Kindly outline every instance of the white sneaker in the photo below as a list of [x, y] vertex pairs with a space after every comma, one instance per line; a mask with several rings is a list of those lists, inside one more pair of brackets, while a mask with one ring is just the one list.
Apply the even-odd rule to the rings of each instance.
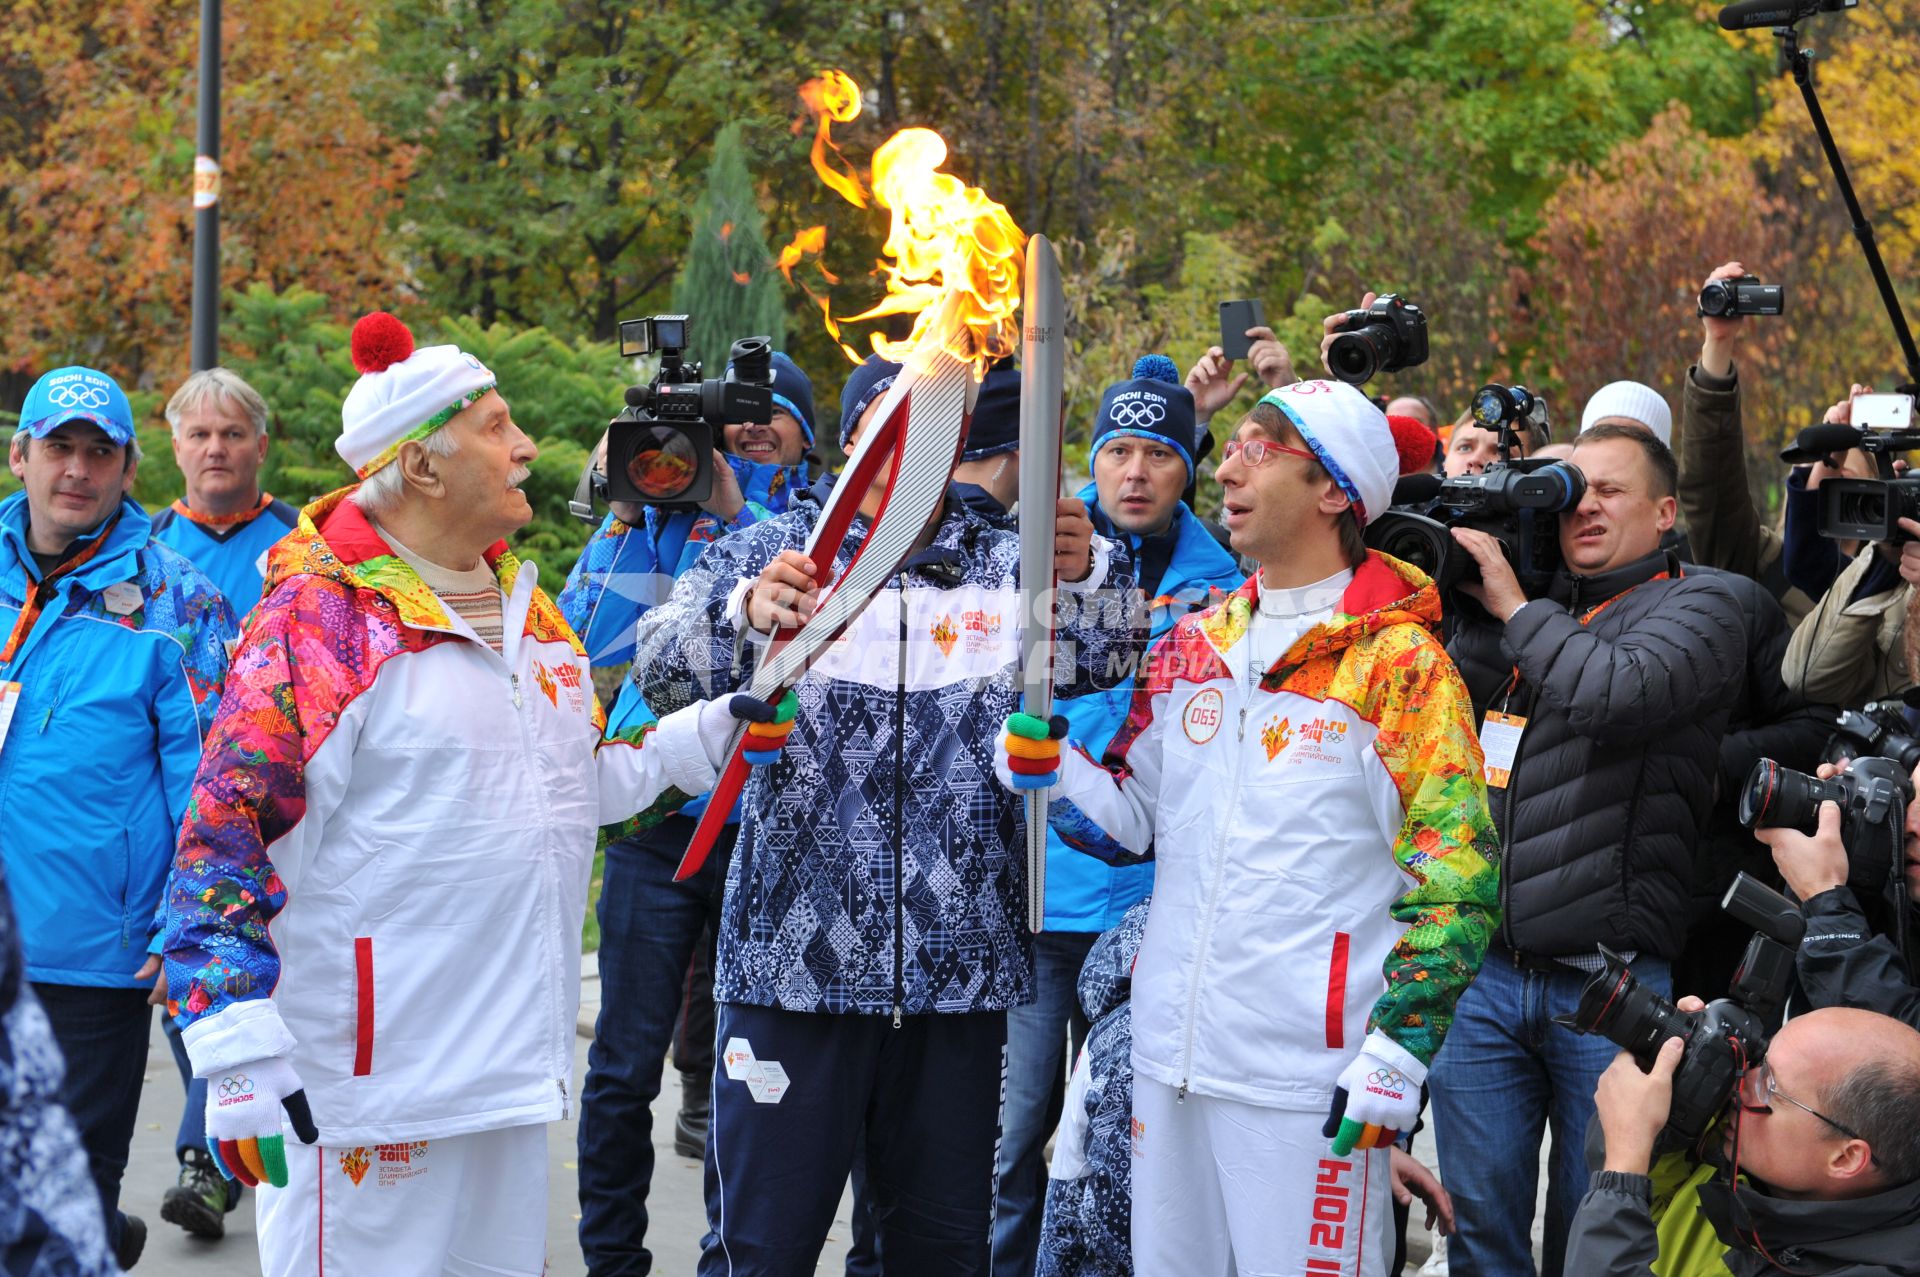
[[1446, 1238], [1441, 1235], [1435, 1235], [1433, 1245], [1433, 1249], [1428, 1259], [1416, 1273], [1414, 1277], [1448, 1277], [1449, 1268], [1446, 1253]]

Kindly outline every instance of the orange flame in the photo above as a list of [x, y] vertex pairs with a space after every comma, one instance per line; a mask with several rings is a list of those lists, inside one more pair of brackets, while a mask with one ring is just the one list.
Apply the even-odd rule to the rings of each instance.
[[[945, 351], [983, 375], [989, 360], [1013, 353], [1025, 237], [1004, 206], [950, 174], [939, 171], [949, 156], [946, 142], [930, 129], [910, 128], [896, 133], [879, 147], [871, 161], [873, 199], [891, 212], [889, 231], [877, 273], [885, 275], [887, 295], [873, 307], [847, 319], [861, 321], [896, 315], [915, 315], [914, 327], [903, 342], [872, 335], [872, 348], [887, 359], [923, 367], [936, 352]], [[831, 120], [850, 120], [859, 114], [859, 90], [852, 80], [839, 71], [828, 71], [801, 87], [801, 96], [820, 118], [813, 153], [815, 168], [826, 183], [858, 207], [867, 207], [861, 188], [825, 163]], [[791, 283], [793, 265], [825, 250], [824, 226], [802, 230], [780, 254], [779, 265]], [[838, 340], [841, 331], [826, 299], [806, 290], [821, 307], [828, 331]], [[843, 341], [842, 350], [857, 364], [860, 356]]]
[[[867, 207], [866, 196], [844, 155], [830, 138], [831, 123], [847, 123], [857, 118], [861, 110], [860, 92], [855, 82], [844, 73], [837, 70], [826, 70], [819, 77], [804, 82], [799, 89], [800, 98], [817, 121], [811, 157], [814, 168], [824, 182], [856, 207]], [[825, 156], [829, 148], [850, 171], [845, 174], [836, 171]], [[796, 120], [795, 131], [801, 126]]]

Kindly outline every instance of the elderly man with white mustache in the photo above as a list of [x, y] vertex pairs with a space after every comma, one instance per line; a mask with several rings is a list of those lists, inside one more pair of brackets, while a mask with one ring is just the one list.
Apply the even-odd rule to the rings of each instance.
[[[168, 894], [165, 942], [169, 993], [197, 1074], [209, 1079], [207, 1139], [224, 1171], [260, 1186], [258, 1233], [266, 1277], [332, 1272], [540, 1274], [545, 1266], [546, 1123], [568, 1115], [583, 921], [596, 829], [646, 807], [671, 785], [692, 794], [711, 789], [737, 713], [771, 719], [773, 709], [749, 697], [701, 703], [607, 739], [582, 645], [504, 539], [532, 517], [521, 487], [536, 453], [481, 361], [449, 344], [415, 350], [410, 332], [379, 312], [355, 325], [351, 349], [361, 376], [344, 403], [339, 451], [361, 482], [307, 506], [296, 529], [270, 551], [264, 598], [237, 650], [184, 822]], [[287, 1145], [281, 1111], [307, 1146]]]

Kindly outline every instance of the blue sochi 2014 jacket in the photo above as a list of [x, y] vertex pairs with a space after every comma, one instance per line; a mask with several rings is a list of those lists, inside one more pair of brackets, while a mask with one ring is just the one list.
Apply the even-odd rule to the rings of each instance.
[[263, 493], [258, 507], [234, 521], [215, 521], [196, 516], [181, 500], [152, 516], [152, 538], [183, 555], [216, 585], [238, 618], [244, 618], [261, 600], [268, 550], [296, 526], [299, 512], [295, 507]]
[[[1229, 593], [1244, 583], [1244, 572], [1183, 502], [1178, 506], [1170, 533], [1159, 538], [1142, 538], [1116, 530], [1098, 508], [1096, 488], [1090, 483], [1077, 495], [1087, 503], [1097, 528], [1120, 544], [1130, 561], [1132, 575], [1149, 595], [1150, 644], [1166, 634], [1183, 615], [1208, 606], [1214, 589]], [[1128, 909], [1151, 892], [1155, 867], [1151, 862], [1114, 868], [1066, 846], [1050, 826], [1047, 871], [1045, 928], [1050, 931], [1103, 932], [1117, 925]], [[1083, 744], [1098, 758], [1126, 717], [1135, 686], [1132, 676], [1116, 687], [1056, 701], [1055, 708], [1071, 725], [1070, 738]]]
[[[950, 500], [931, 540], [818, 658], [796, 687], [799, 712], [779, 762], [755, 770], [742, 796], [741, 833], [727, 871], [714, 989], [719, 1000], [812, 1012], [878, 1014], [1004, 1010], [1031, 1000], [1031, 939], [1025, 924], [1024, 812], [1020, 800], [995, 779], [994, 759], [1005, 719], [1017, 707], [1018, 537]], [[714, 544], [640, 624], [633, 679], [656, 714], [748, 685], [761, 645], [737, 614], [746, 588], [780, 551], [803, 548], [820, 510], [811, 502]], [[1123, 558], [1111, 542], [1097, 538], [1094, 571], [1084, 583], [1062, 590], [1062, 646], [1054, 674], [1063, 692], [1086, 692], [1124, 680], [1138, 659], [1145, 628]], [[858, 519], [835, 553], [835, 573], [843, 571], [867, 533]]]
[[187, 801], [238, 628], [233, 612], [208, 577], [174, 551], [151, 540], [149, 518], [137, 503], [125, 498], [99, 549], [77, 566], [53, 569], [44, 582], [27, 545], [27, 496], [20, 492], [0, 502], [0, 680], [21, 685], [12, 721], [0, 750], [0, 848], [17, 911], [31, 981], [101, 987], [139, 987], [133, 973], [141, 966]]
[[664, 511], [654, 506], [645, 507], [645, 528], [632, 528], [609, 513], [583, 550], [556, 602], [596, 667], [621, 665], [633, 660], [635, 626], [643, 613], [666, 599], [675, 581], [714, 540], [785, 511], [792, 493], [805, 483], [805, 465], [758, 464], [727, 454], [746, 503], [731, 522], [701, 510]]

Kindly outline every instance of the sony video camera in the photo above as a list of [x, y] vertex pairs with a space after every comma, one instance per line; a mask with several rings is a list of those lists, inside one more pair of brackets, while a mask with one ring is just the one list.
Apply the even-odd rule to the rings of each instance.
[[[1820, 424], [1803, 430], [1779, 456], [1794, 465], [1828, 458], [1858, 448], [1873, 458], [1883, 475], [1892, 473], [1892, 455], [1920, 449], [1920, 432], [1912, 428], [1913, 396], [1909, 394], [1865, 394], [1854, 397], [1851, 408], [1852, 424]], [[1853, 479], [1835, 477], [1822, 481], [1817, 494], [1817, 530], [1821, 535], [1838, 539], [1902, 543], [1915, 539], [1898, 525], [1901, 517], [1920, 520], [1920, 477]]]
[[771, 339], [761, 336], [740, 339], [732, 345], [729, 371], [724, 379], [702, 379], [702, 364], [684, 360], [691, 320], [685, 315], [661, 315], [619, 322], [621, 355], [631, 357], [657, 353], [659, 365], [653, 380], [625, 391], [626, 408], [610, 422], [606, 454], [606, 496], [611, 499], [682, 508], [695, 507], [711, 495], [716, 431], [726, 425], [768, 421], [772, 415]]
[[1338, 332], [1327, 351], [1327, 363], [1335, 378], [1359, 387], [1381, 372], [1395, 372], [1425, 363], [1429, 354], [1426, 319], [1419, 307], [1395, 294], [1380, 296], [1368, 308], [1344, 312]]
[[1749, 273], [1734, 279], [1711, 280], [1702, 287], [1697, 299], [1697, 313], [1702, 317], [1729, 318], [1748, 316], [1776, 316], [1784, 313], [1785, 296], [1784, 285], [1762, 283]]
[[1475, 423], [1500, 435], [1500, 458], [1479, 475], [1464, 475], [1440, 481], [1437, 495], [1424, 513], [1397, 509], [1368, 525], [1368, 546], [1421, 568], [1445, 594], [1461, 583], [1479, 581], [1477, 562], [1453, 541], [1449, 528], [1466, 527], [1488, 533], [1499, 542], [1524, 591], [1531, 597], [1543, 592], [1560, 564], [1558, 515], [1576, 508], [1586, 491], [1585, 477], [1572, 464], [1552, 459], [1513, 459], [1521, 428], [1551, 436], [1545, 401], [1522, 386], [1488, 385], [1473, 395], [1472, 410]]
[[1602, 1035], [1634, 1056], [1644, 1069], [1650, 1069], [1662, 1043], [1672, 1036], [1684, 1041], [1684, 1052], [1673, 1078], [1671, 1107], [1663, 1137], [1690, 1146], [1697, 1145], [1735, 1092], [1745, 1071], [1765, 1058], [1772, 1032], [1779, 1026], [1793, 982], [1795, 957], [1805, 931], [1805, 921], [1791, 900], [1741, 872], [1723, 897], [1722, 909], [1755, 929], [1727, 996], [1693, 1012], [1684, 1012], [1659, 994], [1639, 983], [1621, 957], [1601, 945], [1606, 968], [1588, 983], [1574, 1012], [1555, 1021], [1578, 1032]]
[[1747, 829], [1792, 828], [1810, 836], [1817, 832], [1819, 807], [1824, 801], [1838, 804], [1841, 814], [1841, 837], [1849, 855], [1848, 885], [1873, 893], [1881, 892], [1904, 863], [1904, 825], [1906, 808], [1914, 796], [1909, 770], [1893, 759], [1875, 756], [1856, 758], [1847, 770], [1823, 780], [1783, 767], [1770, 758], [1758, 759], [1739, 797], [1738, 818]]

